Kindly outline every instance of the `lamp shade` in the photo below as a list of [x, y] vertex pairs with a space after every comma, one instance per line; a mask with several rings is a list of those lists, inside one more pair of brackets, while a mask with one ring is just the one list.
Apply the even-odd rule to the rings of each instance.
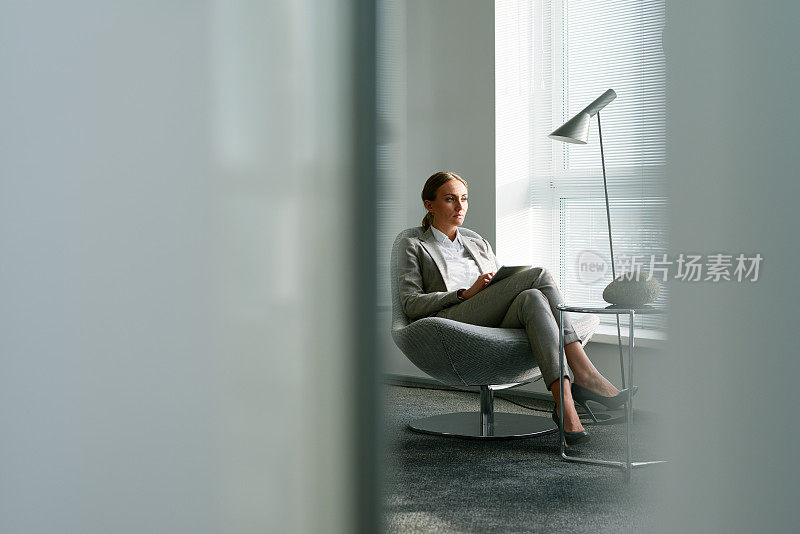
[[587, 144], [591, 116], [587, 113], [583, 111], [576, 115], [548, 136], [552, 139], [577, 144]]
[[617, 95], [614, 90], [609, 89], [601, 95], [580, 112], [549, 135], [551, 139], [577, 144], [587, 144], [590, 119], [607, 105], [615, 99]]

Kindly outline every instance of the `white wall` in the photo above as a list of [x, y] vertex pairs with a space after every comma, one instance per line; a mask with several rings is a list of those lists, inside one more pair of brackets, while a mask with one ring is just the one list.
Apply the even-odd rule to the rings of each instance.
[[[494, 92], [494, 3], [483, 0], [399, 0], [388, 2], [393, 21], [382, 37], [390, 40], [384, 60], [390, 81], [388, 88], [392, 119], [386, 129], [391, 142], [391, 149], [397, 156], [385, 170], [381, 194], [392, 195], [397, 211], [381, 217], [385, 239], [380, 245], [385, 258], [381, 269], [388, 270], [388, 251], [395, 235], [402, 229], [419, 225], [425, 212], [420, 196], [425, 180], [437, 170], [451, 170], [463, 176], [469, 183], [470, 205], [465, 225], [494, 243], [496, 230], [495, 205]], [[389, 334], [391, 317], [386, 292], [378, 313], [379, 342], [385, 372], [412, 375], [419, 372], [394, 345]]]
[[407, 117], [406, 192], [403, 198], [408, 202], [406, 227], [419, 224], [424, 214], [420, 194], [424, 181], [437, 170], [452, 170], [469, 182], [470, 206], [464, 227], [475, 230], [491, 242], [495, 240], [494, 129], [494, 2], [483, 0], [408, 0], [406, 13]]

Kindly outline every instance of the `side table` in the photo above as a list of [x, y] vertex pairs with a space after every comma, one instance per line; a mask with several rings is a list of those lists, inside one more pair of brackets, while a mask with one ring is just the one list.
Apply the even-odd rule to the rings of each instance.
[[[630, 397], [625, 404], [626, 408], [626, 414], [627, 452], [625, 461], [619, 461], [576, 457], [567, 455], [564, 438], [563, 384], [565, 352], [564, 347], [564, 332], [560, 325], [564, 324], [564, 312], [602, 314], [623, 315], [628, 315], [629, 330], [628, 349], [628, 382], [627, 387], [632, 390], [634, 386], [633, 377], [634, 347], [634, 319], [636, 314], [653, 314], [666, 312], [663, 308], [645, 306], [630, 308], [613, 305], [603, 306], [574, 306], [561, 303], [557, 307], [559, 314], [559, 351], [560, 375], [562, 383], [560, 389], [559, 417], [561, 422], [560, 427], [560, 453], [562, 458], [568, 461], [610, 466], [625, 469], [629, 481], [633, 468], [656, 464], [665, 463], [665, 460], [647, 461], [633, 461], [631, 447], [632, 403]], [[621, 369], [625, 369], [622, 357], [622, 343], [620, 335], [618, 342], [620, 349], [620, 361]]]

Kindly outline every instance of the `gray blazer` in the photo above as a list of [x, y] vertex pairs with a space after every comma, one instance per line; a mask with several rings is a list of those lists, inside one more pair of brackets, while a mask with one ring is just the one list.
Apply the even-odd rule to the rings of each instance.
[[[418, 237], [405, 237], [400, 243], [398, 288], [401, 304], [406, 315], [412, 320], [434, 315], [441, 310], [460, 302], [456, 294], [459, 287], [448, 287], [446, 283], [448, 268], [432, 230], [429, 228]], [[461, 228], [462, 242], [477, 264], [481, 273], [496, 272], [498, 268], [495, 256], [488, 242], [475, 232]]]

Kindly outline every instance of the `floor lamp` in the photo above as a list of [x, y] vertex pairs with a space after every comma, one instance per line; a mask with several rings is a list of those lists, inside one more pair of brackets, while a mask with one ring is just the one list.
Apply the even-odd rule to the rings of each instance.
[[[599, 112], [616, 98], [615, 90], [609, 89], [548, 136], [552, 139], [573, 144], [587, 144], [591, 118], [596, 115], [598, 124], [604, 189], [612, 272], [612, 281], [616, 279], [611, 223], [608, 195], [606, 171], [605, 167], [602, 134]], [[619, 315], [615, 316], [617, 321], [618, 343], [620, 354], [622, 384], [625, 388], [625, 379], [624, 368], [622, 364], [622, 348]]]

